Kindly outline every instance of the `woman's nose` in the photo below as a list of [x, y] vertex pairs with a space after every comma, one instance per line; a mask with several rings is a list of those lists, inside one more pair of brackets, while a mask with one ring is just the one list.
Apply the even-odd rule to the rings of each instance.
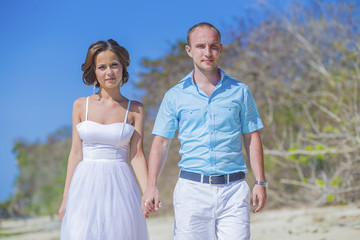
[[109, 75], [111, 75], [113, 73], [113, 69], [112, 71], [111, 67], [109, 67], [106, 69], [106, 73]]

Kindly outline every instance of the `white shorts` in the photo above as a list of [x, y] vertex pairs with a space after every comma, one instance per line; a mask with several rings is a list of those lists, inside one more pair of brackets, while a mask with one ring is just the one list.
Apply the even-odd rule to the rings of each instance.
[[175, 216], [174, 237], [175, 240], [212, 240], [216, 237], [220, 240], [246, 240], [250, 239], [250, 217], [249, 212], [250, 208], [250, 190], [248, 185], [245, 180], [241, 180], [222, 185], [211, 185], [179, 178], [174, 190], [174, 196], [173, 200]]

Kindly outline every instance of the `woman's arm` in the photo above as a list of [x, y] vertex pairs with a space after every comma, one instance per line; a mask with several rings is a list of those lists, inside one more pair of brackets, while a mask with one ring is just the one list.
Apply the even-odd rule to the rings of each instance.
[[131, 164], [137, 179], [141, 188], [142, 192], [144, 192], [147, 185], [147, 165], [145, 155], [143, 149], [144, 122], [144, 108], [142, 104], [138, 102], [133, 101], [131, 104], [131, 108], [133, 113], [135, 130], [130, 142], [130, 158]]
[[150, 202], [149, 207], [151, 212], [157, 212], [161, 206], [159, 198], [159, 192], [157, 186], [157, 182], [161, 172], [165, 164], [169, 148], [171, 141], [171, 139], [157, 135], [154, 137], [151, 148], [149, 156], [149, 171], [147, 188], [142, 198], [143, 202], [147, 200]]
[[65, 211], [66, 203], [67, 196], [71, 180], [75, 169], [77, 165], [82, 159], [82, 141], [80, 138], [76, 129], [76, 125], [81, 122], [80, 114], [84, 108], [85, 104], [85, 102], [84, 98], [80, 98], [75, 101], [73, 105], [72, 128], [72, 143], [70, 153], [68, 159], [67, 171], [65, 184], [63, 198], [60, 208], [58, 213], [59, 213], [61, 220]]

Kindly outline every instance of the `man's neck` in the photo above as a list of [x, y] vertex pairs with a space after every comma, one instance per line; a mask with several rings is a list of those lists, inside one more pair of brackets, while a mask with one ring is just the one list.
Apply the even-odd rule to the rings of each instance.
[[193, 77], [194, 81], [195, 84], [209, 97], [210, 97], [214, 90], [216, 85], [220, 81], [221, 77], [220, 71], [216, 68], [214, 71], [208, 72], [202, 71], [196, 68], [195, 68]]
[[206, 72], [207, 71], [203, 71], [195, 67], [193, 78], [195, 83], [199, 86], [203, 86], [212, 85], [214, 88], [220, 80], [221, 79], [221, 75], [219, 70], [217, 68], [212, 71]]

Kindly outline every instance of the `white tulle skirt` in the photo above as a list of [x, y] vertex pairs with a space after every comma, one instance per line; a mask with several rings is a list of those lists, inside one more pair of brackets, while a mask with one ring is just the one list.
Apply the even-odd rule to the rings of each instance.
[[69, 189], [67, 203], [65, 212], [61, 227], [60, 240], [113, 240], [117, 239], [126, 240], [144, 240], [148, 239], [148, 235], [145, 218], [143, 217], [141, 209], [141, 203], [139, 191], [135, 181], [134, 175], [129, 165], [125, 161], [103, 160], [84, 160], [79, 163], [73, 175]]

